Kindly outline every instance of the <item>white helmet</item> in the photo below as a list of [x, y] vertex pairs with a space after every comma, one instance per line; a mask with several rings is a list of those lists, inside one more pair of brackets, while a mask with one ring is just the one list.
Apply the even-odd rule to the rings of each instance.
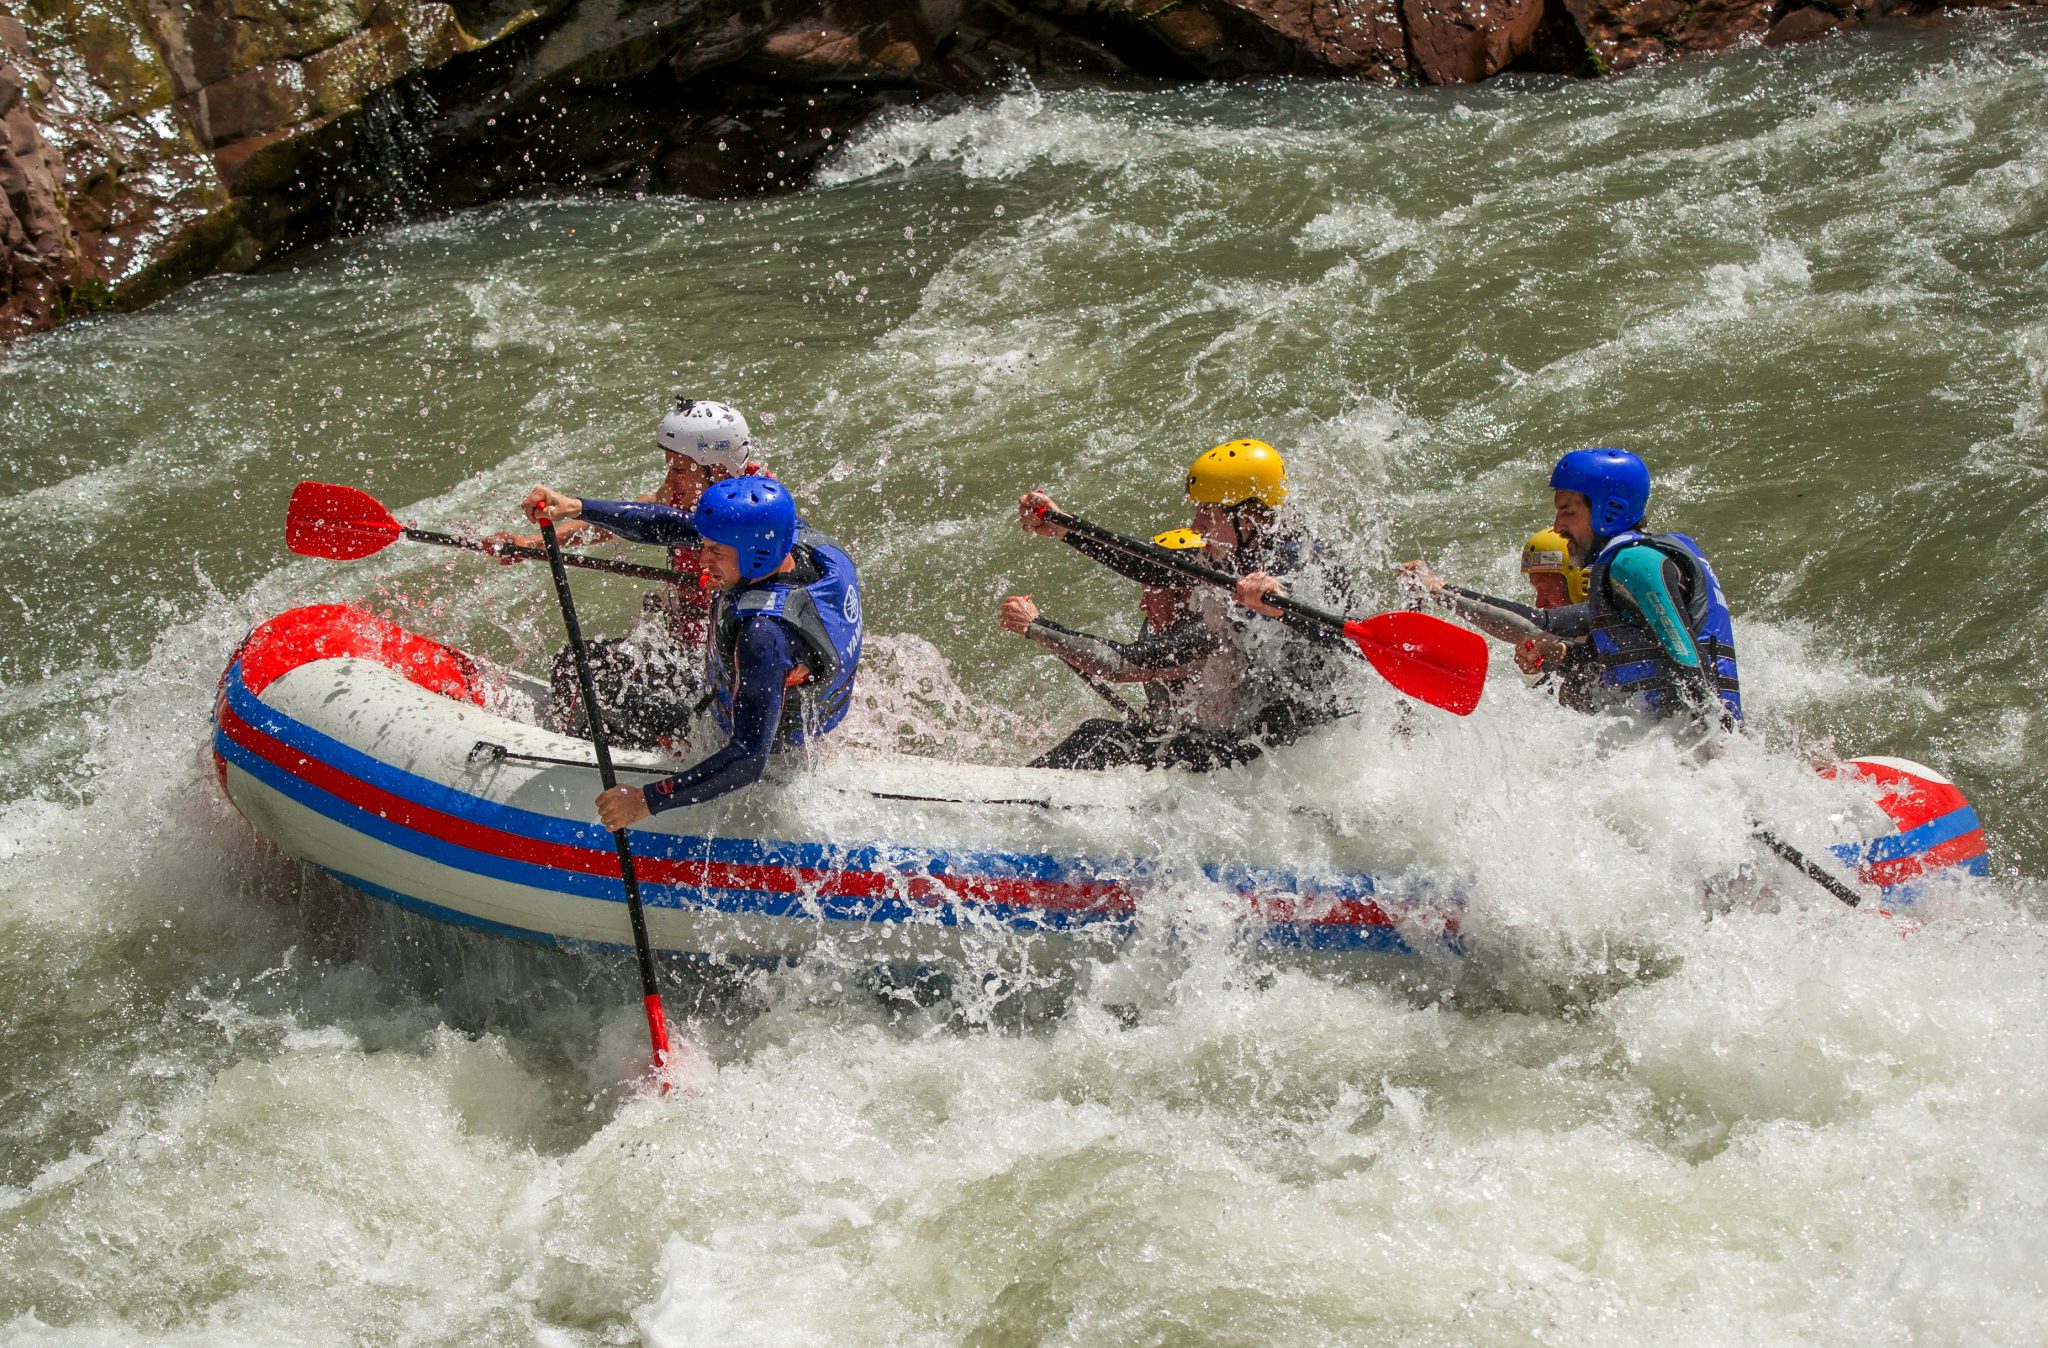
[[706, 468], [719, 468], [736, 475], [746, 466], [752, 448], [749, 428], [745, 419], [732, 406], [716, 401], [679, 399], [677, 407], [662, 420], [656, 434], [656, 442], [663, 450], [683, 454]]

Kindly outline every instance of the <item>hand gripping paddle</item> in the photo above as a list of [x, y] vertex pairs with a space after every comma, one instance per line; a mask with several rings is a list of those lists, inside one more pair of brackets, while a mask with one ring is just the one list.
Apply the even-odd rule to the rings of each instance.
[[[352, 560], [375, 554], [400, 538], [501, 556], [546, 559], [547, 551], [510, 545], [494, 549], [477, 540], [413, 528], [400, 523], [377, 499], [354, 487], [303, 480], [294, 489], [287, 510], [286, 543], [293, 553], [334, 560]], [[695, 585], [698, 577], [666, 569], [564, 553], [561, 558], [564, 565], [649, 580]]]
[[[1488, 662], [1488, 647], [1482, 635], [1428, 614], [1390, 611], [1366, 618], [1347, 618], [1319, 610], [1282, 595], [1268, 594], [1267, 601], [1293, 617], [1344, 635], [1386, 680], [1404, 694], [1461, 716], [1472, 713], [1483, 692]], [[1234, 590], [1240, 577], [1192, 560], [1186, 556], [1048, 508], [1040, 512], [1045, 519], [1123, 552], [1210, 584]]]

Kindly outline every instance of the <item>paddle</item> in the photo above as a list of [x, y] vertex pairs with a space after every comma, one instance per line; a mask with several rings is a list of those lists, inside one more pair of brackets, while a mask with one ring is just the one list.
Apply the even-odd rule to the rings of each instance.
[[1096, 675], [1069, 664], [1067, 668], [1089, 688], [1117, 710], [1125, 720], [1142, 720], [1142, 710], [1134, 706], [1118, 693], [1111, 684]]
[[1862, 895], [1828, 872], [1797, 849], [1782, 841], [1767, 829], [1754, 827], [1751, 836], [1762, 843], [1771, 851], [1794, 866], [1832, 895], [1850, 907], [1860, 906]]
[[[486, 553], [538, 559], [548, 556], [545, 550], [509, 545], [494, 549], [477, 540], [413, 528], [398, 522], [382, 504], [362, 490], [342, 485], [303, 480], [294, 489], [287, 509], [286, 536], [287, 548], [298, 554], [336, 560], [352, 560], [374, 554], [402, 537], [414, 541]], [[607, 573], [678, 584], [697, 584], [696, 576], [619, 561], [563, 553], [563, 564]]]
[[[621, 828], [613, 833], [637, 957], [659, 1091], [665, 1095], [670, 1087], [664, 1071], [669, 1057], [667, 1026], [627, 831]], [[552, 522], [544, 519], [539, 523], [544, 547], [564, 621], [590, 729], [596, 762], [603, 789], [608, 792], [617, 785], [585, 646], [576, 615], [563, 555]]]
[[[1366, 618], [1348, 618], [1325, 612], [1284, 596], [1269, 593], [1266, 601], [1296, 618], [1345, 636], [1385, 679], [1402, 693], [1461, 716], [1472, 713], [1483, 691], [1488, 657], [1486, 642], [1479, 634], [1430, 615], [1408, 612], [1389, 612]], [[1129, 537], [1048, 507], [1040, 515], [1049, 521], [1126, 553], [1211, 584], [1234, 590], [1240, 578], [1144, 540]]]

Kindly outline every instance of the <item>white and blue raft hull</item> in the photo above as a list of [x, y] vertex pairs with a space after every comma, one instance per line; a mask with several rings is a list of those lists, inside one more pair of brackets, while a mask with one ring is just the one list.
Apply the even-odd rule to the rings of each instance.
[[[828, 950], [851, 960], [898, 966], [957, 965], [995, 941], [1041, 965], [1108, 951], [1133, 933], [1145, 896], [1164, 892], [1265, 946], [1298, 951], [1363, 953], [1458, 949], [1459, 902], [1421, 877], [1377, 875], [1307, 834], [1314, 820], [1264, 830], [1267, 857], [1200, 859], [1222, 837], [1237, 835], [1180, 773], [1086, 773], [960, 764], [826, 747], [775, 765], [760, 783], [714, 802], [661, 813], [629, 831], [651, 943], [659, 950], [732, 961], [788, 961]], [[543, 942], [625, 947], [632, 941], [614, 841], [593, 819], [599, 780], [588, 742], [546, 731], [515, 716], [519, 680], [347, 605], [292, 610], [259, 627], [231, 660], [217, 697], [213, 746], [225, 792], [261, 836], [362, 892], [443, 921]], [[652, 781], [684, 766], [663, 754], [616, 754], [620, 781]], [[1312, 869], [1287, 857], [1319, 857]]]

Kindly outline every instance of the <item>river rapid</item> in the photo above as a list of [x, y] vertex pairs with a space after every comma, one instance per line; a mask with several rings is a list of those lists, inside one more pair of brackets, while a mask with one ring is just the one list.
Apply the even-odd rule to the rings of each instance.
[[[1983, 22], [1684, 63], [1608, 81], [1396, 91], [1288, 83], [1146, 92], [1014, 91], [980, 104], [902, 114], [849, 137], [814, 190], [771, 201], [557, 200], [409, 223], [24, 343], [0, 359], [5, 644], [0, 659], [0, 1339], [10, 1344], [2039, 1344], [2048, 1313], [2048, 786], [2042, 773], [2048, 562], [2048, 23]], [[1188, 783], [1321, 809], [1463, 888], [1470, 954], [1369, 971], [1264, 961], [1199, 892], [1149, 898], [1127, 957], [1035, 986], [960, 984], [931, 1006], [875, 995], [851, 962], [731, 977], [667, 968], [684, 1089], [652, 1095], [630, 963], [455, 933], [360, 898], [262, 844], [219, 794], [207, 749], [210, 701], [226, 657], [253, 623], [296, 603], [358, 598], [422, 631], [537, 669], [561, 638], [544, 573], [409, 544], [348, 565], [291, 557], [281, 545], [285, 498], [301, 477], [358, 484], [422, 526], [495, 529], [536, 480], [599, 496], [646, 490], [659, 471], [649, 432], [674, 392], [729, 398], [752, 417], [770, 463], [861, 561], [872, 646], [848, 740], [971, 761], [1020, 762], [1094, 709], [1088, 692], [992, 621], [1012, 591], [1077, 626], [1128, 631], [1131, 589], [1015, 528], [1014, 496], [1038, 484], [1090, 517], [1145, 533], [1183, 521], [1179, 474], [1210, 443], [1257, 434], [1288, 453], [1297, 506], [1386, 608], [1400, 559], [1510, 595], [1521, 538], [1548, 520], [1547, 465], [1576, 445], [1627, 444], [1658, 471], [1653, 521], [1701, 538], [1731, 592], [1754, 734], [1712, 762], [1571, 716], [1522, 686], [1503, 657], [1473, 718], [1402, 712], [1360, 666], [1361, 715], [1247, 772]], [[1843, 804], [1807, 762], [1857, 752], [1907, 755], [1953, 774], [1987, 821], [1994, 877], [1933, 894], [1909, 920], [1844, 908], [1759, 855], [1747, 819], [1799, 830]], [[1746, 865], [1776, 879], [1777, 901], [1707, 916], [1701, 879]], [[638, 589], [579, 574], [586, 630], [624, 627]]]

